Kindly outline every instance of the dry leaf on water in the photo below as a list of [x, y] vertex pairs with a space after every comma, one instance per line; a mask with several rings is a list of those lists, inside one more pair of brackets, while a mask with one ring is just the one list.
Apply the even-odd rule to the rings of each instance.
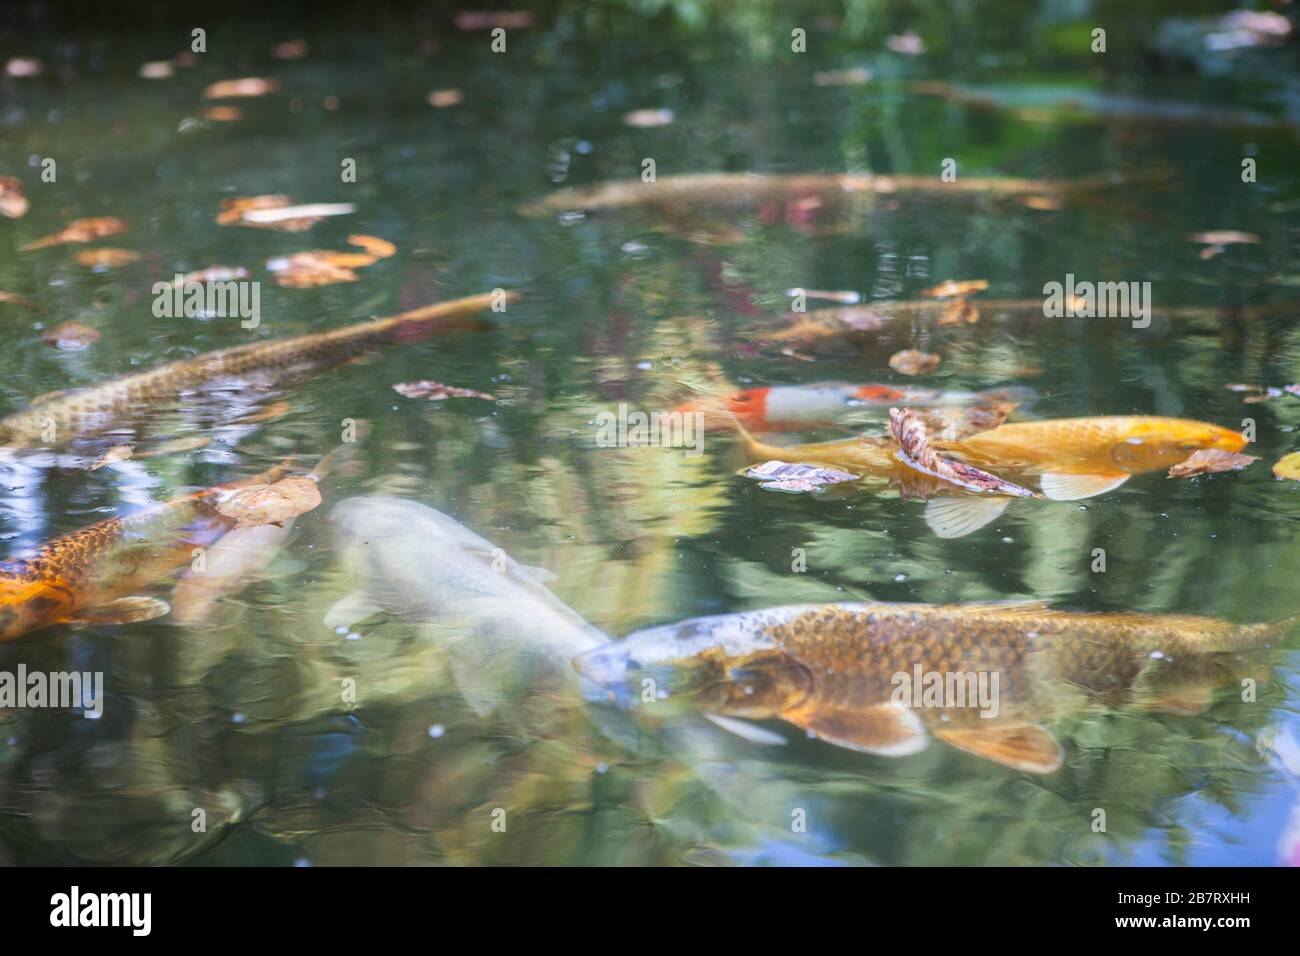
[[925, 423], [910, 409], [890, 408], [890, 431], [900, 447], [896, 457], [915, 470], [975, 493], [996, 494], [1014, 497], [1039, 497], [1034, 492], [992, 474], [959, 461], [941, 456], [928, 446]]
[[836, 302], [847, 305], [856, 305], [862, 301], [861, 293], [854, 291], [816, 290], [798, 287], [784, 291], [785, 295], [792, 298], [799, 296]]
[[1225, 386], [1227, 390], [1239, 393], [1249, 393], [1242, 400], [1247, 403], [1260, 403], [1282, 397], [1285, 393], [1300, 396], [1300, 385], [1290, 384], [1280, 388], [1269, 386], [1242, 384], [1230, 384]]
[[1178, 478], [1243, 469], [1259, 459], [1258, 457], [1229, 452], [1219, 449], [1202, 449], [1193, 453], [1188, 459], [1171, 467], [1168, 473], [1168, 478]]
[[130, 459], [133, 455], [133, 450], [131, 446], [127, 445], [121, 445], [112, 447], [102, 454], [100, 458], [90, 466], [89, 470], [93, 471], [98, 470], [110, 464]]
[[465, 32], [498, 28], [507, 29], [524, 29], [532, 26], [532, 13], [528, 11], [514, 11], [493, 10], [489, 11], [461, 11], [455, 15], [455, 24], [458, 29]]
[[910, 31], [902, 34], [887, 36], [886, 45], [893, 52], [905, 55], [918, 55], [924, 52], [924, 43], [920, 36], [914, 32]]
[[47, 312], [44, 308], [34, 301], [18, 295], [0, 290], [0, 302], [9, 302], [42, 313]]
[[495, 401], [495, 397], [489, 394], [477, 391], [444, 384], [429, 380], [423, 380], [414, 382], [396, 384], [392, 386], [394, 390], [408, 398], [433, 400], [442, 400], [450, 398], [476, 398]]
[[89, 347], [98, 341], [102, 336], [98, 330], [78, 323], [69, 321], [45, 332], [41, 340], [46, 344], [62, 350], [81, 350]]
[[270, 51], [272, 58], [282, 60], [296, 60], [306, 57], [310, 48], [306, 40], [299, 38], [295, 38], [274, 44]]
[[21, 218], [28, 211], [30, 204], [24, 194], [22, 182], [15, 177], [3, 176], [0, 180], [0, 214], [8, 218]]
[[843, 482], [859, 480], [860, 476], [828, 468], [802, 463], [790, 463], [777, 460], [771, 460], [745, 470], [745, 476], [760, 481], [762, 489], [792, 493], [816, 492], [825, 487]]
[[140, 258], [140, 254], [130, 250], [107, 247], [103, 247], [77, 252], [74, 258], [77, 263], [96, 270], [110, 269], [135, 262]]
[[900, 374], [915, 376], [932, 373], [938, 368], [941, 362], [941, 356], [914, 350], [904, 350], [893, 355], [889, 360], [889, 366]]
[[674, 119], [674, 114], [671, 109], [661, 108], [659, 109], [644, 109], [632, 111], [623, 116], [624, 125], [637, 128], [656, 128], [670, 125]]
[[138, 77], [146, 79], [164, 79], [172, 77], [175, 71], [175, 65], [169, 60], [145, 62], [138, 68]]
[[364, 254], [322, 250], [315, 250], [269, 260], [266, 264], [267, 269], [275, 274], [277, 284], [284, 287], [301, 288], [355, 281], [359, 278], [354, 270], [391, 256], [397, 249], [393, 244], [377, 237], [362, 235], [348, 236], [348, 242], [367, 250]]
[[929, 298], [948, 298], [962, 296], [988, 289], [988, 280], [977, 279], [971, 280], [955, 280], [949, 279], [933, 287], [920, 291], [919, 296]]
[[127, 223], [118, 217], [94, 217], [74, 221], [58, 232], [34, 241], [21, 247], [24, 251], [49, 247], [67, 243], [86, 243], [124, 232], [127, 228]]
[[1228, 230], [1221, 230], [1190, 234], [1186, 238], [1193, 242], [1214, 245], [1243, 244], [1258, 244], [1261, 240], [1257, 234]]
[[464, 101], [463, 91], [457, 88], [450, 88], [431, 91], [427, 97], [427, 102], [435, 108], [445, 108], [458, 105]]
[[173, 278], [172, 287], [196, 283], [200, 284], [235, 281], [247, 278], [248, 274], [247, 270], [242, 267], [211, 266], [202, 270], [198, 270], [182, 275], [178, 280]]
[[979, 321], [980, 313], [975, 304], [964, 298], [958, 298], [944, 304], [944, 310], [937, 321], [937, 325], [944, 326], [967, 324], [973, 324]]
[[1300, 481], [1300, 452], [1292, 452], [1280, 459], [1273, 467], [1273, 474], [1280, 479]]
[[870, 81], [872, 77], [870, 70], [861, 67], [849, 69], [830, 71], [822, 71], [814, 73], [813, 78], [814, 84], [820, 87], [827, 87], [863, 84]]
[[279, 83], [273, 79], [258, 77], [249, 77], [237, 79], [220, 81], [210, 85], [201, 92], [204, 99], [242, 98], [259, 97], [279, 90]]
[[200, 115], [204, 119], [216, 122], [232, 122], [242, 120], [243, 112], [239, 107], [226, 105], [215, 105], [205, 108]]
[[315, 482], [306, 477], [290, 477], [271, 484], [250, 485], [236, 489], [228, 494], [217, 506], [218, 512], [227, 517], [234, 518], [240, 528], [269, 524], [278, 524], [314, 509], [321, 503], [322, 498]]
[[222, 201], [216, 221], [220, 225], [235, 225], [289, 232], [305, 231], [326, 217], [353, 213], [356, 207], [351, 203], [291, 205], [290, 196], [277, 194], [249, 197], [238, 197]]
[[42, 61], [34, 57], [26, 57], [18, 56], [8, 60], [5, 67], [5, 75], [14, 78], [29, 78], [41, 75], [43, 67]]

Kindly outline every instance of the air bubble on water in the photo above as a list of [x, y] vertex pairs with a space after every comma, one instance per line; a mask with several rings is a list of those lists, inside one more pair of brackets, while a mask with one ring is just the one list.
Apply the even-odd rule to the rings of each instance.
[[645, 361], [637, 362], [636, 368], [639, 370], [646, 371], [651, 370], [654, 366], [654, 362], [647, 360]]
[[231, 722], [235, 724], [242, 724], [247, 720], [246, 715], [238, 712], [231, 715]]
[[1088, 507], [1085, 505], [1081, 505], [1077, 507], [1079, 511], [1087, 511]]
[[581, 155], [589, 155], [594, 151], [594, 147], [592, 143], [586, 140], [579, 140], [574, 145], [573, 150]]
[[446, 732], [446, 728], [441, 724], [433, 724], [428, 729], [428, 736], [435, 739], [442, 737]]
[[598, 774], [605, 774], [609, 768], [607, 763], [603, 762], [600, 762], [596, 765], [595, 769]]
[[1152, 659], [1159, 660], [1164, 659], [1165, 656], [1163, 652], [1158, 650], [1150, 652], [1150, 658]]
[[900, 573], [894, 577], [895, 582], [902, 582], [907, 580], [907, 575]]
[[1014, 539], [1010, 537], [1004, 537], [1001, 539], [1002, 543], [1009, 544], [1014, 543]]
[[343, 635], [347, 633], [349, 629], [345, 626], [339, 626], [334, 629], [334, 633], [338, 635]]
[[359, 632], [349, 632], [346, 636], [346, 640], [353, 641], [361, 640], [362, 636]]
[[310, 860], [306, 858], [299, 858], [294, 860], [293, 866], [297, 868], [307, 868], [313, 866]]
[[12, 747], [16, 747], [18, 743], [18, 738], [15, 736], [10, 736], [6, 741], [8, 745]]

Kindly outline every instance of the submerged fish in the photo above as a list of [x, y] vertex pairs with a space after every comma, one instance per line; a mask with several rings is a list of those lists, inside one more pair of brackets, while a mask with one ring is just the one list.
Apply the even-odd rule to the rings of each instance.
[[[1034, 395], [1029, 389], [1017, 387], [976, 392], [878, 384], [857, 385], [833, 382], [811, 384], [770, 386], [742, 390], [721, 399], [727, 410], [750, 431], [763, 431], [805, 428], [835, 423], [866, 408], [886, 408], [897, 405], [912, 407], [949, 408], [1021, 403]], [[709, 428], [726, 428], [731, 425], [727, 416], [711, 413], [717, 403], [706, 399], [684, 402], [673, 410], [682, 413], [703, 412]]]
[[1214, 688], [1238, 677], [1237, 650], [1269, 646], [1298, 620], [1241, 626], [1206, 617], [1133, 613], [1086, 613], [1054, 609], [1042, 604], [929, 605], [848, 603], [783, 607], [702, 618], [646, 629], [575, 658], [576, 670], [611, 691], [614, 700], [672, 714], [679, 709], [713, 715], [738, 732], [752, 735], [745, 720], [781, 719], [832, 744], [871, 754], [901, 756], [921, 751], [931, 735], [970, 753], [1028, 773], [1048, 773], [1062, 766], [1063, 748], [1042, 724], [1097, 700], [1180, 714], [1197, 713], [1209, 703]]
[[0, 642], [59, 623], [128, 623], [150, 619], [168, 613], [167, 603], [135, 594], [192, 561], [196, 549], [206, 548], [235, 526], [236, 519], [222, 514], [217, 507], [235, 489], [274, 482], [286, 469], [281, 466], [255, 477], [194, 492], [137, 513], [108, 519], [51, 540], [33, 551], [0, 562]]
[[195, 356], [70, 392], [58, 392], [36, 399], [28, 409], [0, 418], [0, 445], [23, 448], [57, 445], [104, 430], [191, 390], [219, 381], [255, 374], [274, 379], [343, 362], [377, 345], [410, 341], [441, 331], [481, 327], [464, 316], [490, 308], [498, 300], [490, 293], [432, 305], [396, 316], [318, 333], [246, 344]]
[[[1035, 480], [1046, 498], [1054, 500], [1080, 500], [1115, 490], [1135, 474], [1172, 467], [1200, 449], [1240, 450], [1247, 442], [1242, 434], [1205, 422], [1152, 416], [1107, 416], [1085, 418], [1044, 420], [1000, 425], [956, 440], [934, 440], [932, 449], [1020, 485]], [[782, 446], [759, 442], [736, 422], [747, 454], [751, 459], [825, 465], [861, 476], [864, 480], [887, 481], [907, 489], [915, 477], [912, 469], [898, 459], [899, 444], [887, 437], [865, 436], [826, 442]], [[1013, 499], [1002, 496], [936, 496], [926, 505], [926, 522], [939, 537], [961, 537], [996, 519]]]
[[331, 512], [344, 558], [360, 581], [360, 588], [336, 602], [324, 619], [330, 628], [346, 627], [382, 612], [416, 622], [446, 642], [451, 672], [468, 703], [481, 714], [489, 713], [504, 696], [500, 688], [521, 654], [563, 665], [575, 654], [604, 643], [609, 638], [557, 598], [544, 584], [550, 573], [521, 565], [506, 553], [449, 516], [414, 501], [387, 497], [360, 497], [343, 501]]

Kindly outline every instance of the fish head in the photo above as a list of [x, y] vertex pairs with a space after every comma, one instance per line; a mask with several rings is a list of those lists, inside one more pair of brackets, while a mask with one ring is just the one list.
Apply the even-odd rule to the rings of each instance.
[[732, 416], [748, 429], [762, 430], [766, 427], [768, 395], [771, 391], [770, 387], [759, 387], [734, 393], [724, 398], [706, 398], [688, 400], [675, 407], [672, 411], [682, 414], [702, 414], [705, 427], [711, 431], [732, 428]]
[[703, 618], [642, 630], [579, 655], [573, 662], [579, 673], [606, 689], [616, 703], [627, 708], [638, 706], [665, 716], [682, 710], [757, 719], [775, 716], [799, 705], [811, 692], [811, 674], [767, 637], [761, 612]]
[[1136, 421], [1115, 449], [1115, 457], [1130, 471], [1138, 471], [1164, 469], [1184, 461], [1196, 451], [1207, 449], [1237, 452], [1248, 443], [1241, 433], [1209, 423], [1180, 419], [1149, 418]]
[[33, 580], [18, 569], [0, 565], [0, 641], [11, 640], [34, 630], [67, 618], [75, 610], [72, 593], [39, 580]]

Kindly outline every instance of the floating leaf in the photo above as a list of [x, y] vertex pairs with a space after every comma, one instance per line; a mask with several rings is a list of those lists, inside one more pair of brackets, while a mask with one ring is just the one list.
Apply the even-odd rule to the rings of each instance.
[[812, 298], [833, 301], [848, 305], [853, 305], [861, 302], [862, 298], [861, 294], [855, 291], [838, 291], [805, 289], [800, 287], [786, 290], [785, 295], [789, 297], [803, 296], [807, 298]]
[[114, 217], [96, 217], [72, 221], [63, 230], [20, 247], [24, 251], [49, 247], [67, 243], [85, 243], [123, 232], [127, 229], [127, 224], [124, 220]]
[[942, 313], [937, 321], [937, 325], [944, 326], [967, 324], [973, 324], [979, 321], [980, 313], [975, 304], [964, 298], [958, 298], [946, 303]]
[[269, 485], [265, 484], [249, 485], [233, 490], [218, 503], [217, 509], [222, 515], [235, 519], [239, 528], [268, 524], [279, 524], [317, 507], [322, 499], [316, 482], [304, 477], [290, 477]]
[[18, 295], [0, 290], [0, 302], [10, 302], [38, 312], [44, 313], [46, 310], [36, 302]]
[[490, 11], [462, 11], [457, 13], [454, 21], [457, 29], [466, 32], [498, 28], [507, 29], [524, 29], [532, 26], [532, 13], [528, 11], [514, 11], [492, 10]]
[[922, 375], [931, 373], [938, 368], [942, 361], [939, 355], [921, 352], [916, 350], [905, 350], [892, 355], [889, 361], [890, 367], [901, 374], [912, 376]]
[[890, 431], [900, 447], [896, 457], [915, 470], [975, 493], [1003, 495], [1013, 497], [1039, 497], [1036, 493], [992, 474], [959, 461], [941, 456], [928, 446], [925, 423], [910, 409], [890, 408]]
[[392, 243], [381, 238], [366, 235], [354, 234], [347, 237], [348, 243], [362, 248], [376, 258], [387, 258], [395, 254], [396, 246]]
[[920, 36], [914, 32], [910, 31], [902, 34], [887, 37], [886, 44], [891, 51], [905, 55], [918, 55], [924, 52], [924, 44]]
[[1178, 478], [1243, 469], [1259, 459], [1258, 457], [1240, 454], [1218, 449], [1200, 449], [1192, 454], [1188, 459], [1171, 467], [1168, 473], [1168, 478]]
[[21, 218], [28, 211], [30, 204], [24, 194], [22, 182], [15, 177], [3, 176], [0, 180], [0, 215], [14, 219]]
[[298, 38], [278, 42], [271, 47], [270, 54], [274, 59], [283, 60], [298, 60], [306, 57], [310, 48], [306, 40]]
[[78, 323], [69, 321], [45, 332], [41, 340], [46, 344], [62, 350], [81, 350], [89, 347], [98, 341], [102, 336], [98, 330]]
[[34, 57], [21, 57], [14, 57], [7, 61], [4, 72], [6, 76], [14, 78], [27, 78], [39, 76], [43, 69], [42, 61]]
[[279, 83], [273, 79], [258, 77], [249, 77], [237, 79], [220, 81], [210, 85], [201, 92], [204, 99], [248, 98], [263, 96], [279, 90]]
[[1300, 452], [1292, 452], [1280, 459], [1273, 467], [1273, 474], [1280, 479], [1300, 481]]
[[210, 266], [205, 269], [191, 272], [174, 279], [172, 283], [173, 287], [182, 286], [193, 283], [202, 284], [235, 281], [247, 278], [248, 274], [247, 270], [241, 267]]
[[1022, 204], [1027, 208], [1039, 211], [1058, 211], [1064, 207], [1064, 201], [1060, 196], [1044, 195], [1030, 195], [1023, 198]]
[[431, 91], [427, 97], [427, 103], [436, 108], [445, 108], [458, 105], [464, 101], [464, 92], [458, 88], [449, 88]]
[[357, 281], [355, 269], [367, 266], [394, 253], [397, 247], [381, 238], [362, 235], [348, 236], [349, 243], [367, 249], [367, 253], [352, 253], [324, 250], [309, 251], [269, 260], [265, 266], [276, 275], [276, 283], [282, 286], [299, 288]]
[[1203, 243], [1213, 245], [1245, 244], [1258, 244], [1261, 240], [1257, 234], [1228, 230], [1223, 230], [1190, 234], [1186, 237], [1192, 242]]
[[239, 197], [221, 201], [221, 209], [216, 220], [219, 225], [236, 225], [290, 232], [304, 231], [329, 216], [350, 214], [356, 211], [353, 203], [326, 204], [322, 203], [292, 206], [290, 196], [274, 194], [251, 197]]
[[101, 469], [107, 465], [126, 460], [133, 456], [133, 450], [131, 446], [127, 445], [121, 445], [112, 447], [102, 454], [100, 458], [90, 466], [89, 470], [93, 471]]
[[125, 249], [105, 247], [80, 251], [73, 257], [77, 263], [96, 270], [110, 269], [135, 262], [140, 258], [139, 253]]
[[628, 126], [638, 128], [652, 128], [668, 126], [674, 121], [674, 114], [671, 109], [661, 108], [657, 109], [644, 109], [632, 111], [623, 116], [623, 123]]
[[495, 397], [489, 394], [477, 391], [444, 384], [429, 380], [422, 380], [414, 382], [396, 384], [392, 386], [394, 390], [408, 398], [433, 400], [442, 400], [450, 398], [476, 398], [495, 401]]
[[234, 122], [243, 119], [243, 112], [239, 107], [227, 105], [214, 105], [204, 109], [201, 114], [201, 118], [215, 122]]
[[790, 463], [778, 460], [770, 460], [745, 471], [745, 476], [760, 481], [762, 489], [793, 493], [816, 492], [831, 485], [861, 479], [858, 475], [814, 465], [801, 463]]
[[929, 298], [948, 298], [962, 296], [987, 289], [989, 284], [986, 280], [979, 279], [969, 280], [955, 280], [949, 279], [931, 288], [921, 291], [919, 296]]

